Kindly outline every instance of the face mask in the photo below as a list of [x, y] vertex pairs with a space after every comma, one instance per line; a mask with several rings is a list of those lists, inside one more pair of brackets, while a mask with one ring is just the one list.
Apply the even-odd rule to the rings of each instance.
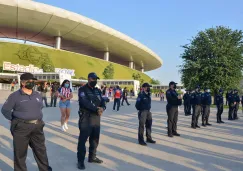
[[25, 88], [30, 90], [34, 88], [33, 87], [35, 86], [35, 83], [33, 82], [26, 82], [25, 87]]
[[95, 87], [97, 83], [97, 81], [92, 81], [88, 84], [92, 87]]
[[64, 86], [66, 87], [64, 88], [68, 88], [69, 86], [69, 84], [67, 82]]
[[147, 90], [148, 94], [150, 92], [150, 88], [148, 86]]

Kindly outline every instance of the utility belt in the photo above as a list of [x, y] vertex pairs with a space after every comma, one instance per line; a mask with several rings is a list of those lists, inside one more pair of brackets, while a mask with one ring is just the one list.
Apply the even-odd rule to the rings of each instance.
[[33, 120], [26, 120], [18, 118], [15, 118], [13, 119], [27, 124], [38, 124], [44, 121], [41, 120], [43, 119]]
[[88, 116], [92, 115], [90, 114], [94, 114], [99, 115], [95, 112], [90, 112], [89, 110], [82, 108], [80, 108], [78, 112], [79, 116], [79, 117], [83, 117], [81, 116], [84, 115], [84, 114]]

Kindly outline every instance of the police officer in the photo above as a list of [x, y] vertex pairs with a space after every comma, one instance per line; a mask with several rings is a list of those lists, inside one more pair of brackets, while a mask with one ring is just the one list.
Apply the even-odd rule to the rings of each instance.
[[224, 100], [223, 94], [223, 90], [221, 89], [219, 89], [219, 91], [217, 95], [216, 96], [217, 113], [217, 123], [224, 123], [222, 120], [221, 116], [223, 112], [224, 101], [223, 98]]
[[196, 86], [195, 92], [192, 94], [191, 99], [193, 111], [192, 120], [191, 126], [193, 129], [200, 128], [200, 126], [198, 126], [198, 120], [200, 116], [201, 110], [201, 97], [200, 86]]
[[183, 97], [184, 105], [184, 110], [185, 116], [191, 115], [191, 102], [190, 104], [191, 98], [190, 91], [188, 90], [186, 90], [186, 92]]
[[138, 111], [139, 126], [138, 131], [138, 140], [139, 144], [145, 146], [147, 145], [144, 140], [144, 126], [146, 126], [146, 132], [147, 142], [150, 143], [156, 143], [156, 141], [152, 140], [151, 134], [152, 120], [152, 113], [150, 112], [151, 106], [151, 99], [150, 95], [151, 95], [150, 91], [150, 87], [153, 87], [147, 83], [142, 84], [143, 90], [138, 96], [135, 106]]
[[203, 109], [202, 118], [202, 126], [206, 127], [205, 126], [207, 125], [210, 126], [212, 125], [208, 122], [210, 113], [210, 106], [212, 102], [211, 96], [209, 91], [210, 91], [207, 87], [206, 89], [205, 87], [204, 92], [202, 95], [202, 105]]
[[234, 94], [235, 102], [236, 102], [233, 115], [233, 119], [238, 119], [237, 113], [239, 108], [240, 100], [240, 98], [238, 94], [238, 90], [236, 89], [234, 90]]
[[166, 92], [166, 96], [167, 102], [166, 109], [168, 117], [167, 123], [168, 135], [170, 137], [176, 136], [180, 136], [181, 135], [177, 133], [177, 129], [178, 113], [178, 106], [182, 104], [182, 98], [180, 94], [179, 96], [177, 92], [176, 91], [176, 83], [172, 81], [169, 84], [169, 88]]
[[228, 120], [233, 120], [233, 115], [236, 103], [235, 99], [234, 92], [235, 91], [231, 90], [228, 95], [228, 101], [229, 109], [228, 116]]
[[79, 127], [80, 133], [78, 143], [77, 153], [78, 163], [78, 169], [82, 170], [86, 169], [85, 168], [84, 162], [86, 151], [85, 143], [89, 137], [89, 153], [88, 162], [93, 163], [97, 163], [99, 164], [103, 162], [103, 161], [96, 157], [96, 150], [98, 146], [99, 142], [100, 132], [100, 119], [102, 114], [105, 109], [106, 108], [104, 99], [102, 98], [102, 94], [100, 90], [99, 89], [95, 87], [99, 78], [96, 74], [92, 72], [92, 73], [88, 74], [88, 83], [82, 87], [79, 88], [79, 108], [80, 106], [79, 113]]
[[36, 78], [30, 73], [25, 73], [21, 75], [20, 80], [21, 88], [10, 95], [5, 103], [2, 107], [1, 111], [5, 118], [11, 121], [11, 125], [10, 130], [13, 137], [14, 159], [14, 171], [27, 171], [27, 169], [25, 161], [27, 156], [28, 146], [31, 147], [39, 169], [41, 171], [50, 171], [53, 169], [49, 166], [45, 143], [45, 138], [43, 128], [45, 124], [42, 119], [43, 115], [42, 110], [43, 106], [42, 99], [41, 95], [37, 92], [33, 90], [35, 83]]

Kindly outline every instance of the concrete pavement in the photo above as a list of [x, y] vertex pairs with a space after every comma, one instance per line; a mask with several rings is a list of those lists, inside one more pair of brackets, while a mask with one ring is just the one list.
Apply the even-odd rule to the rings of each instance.
[[[131, 100], [131, 106], [123, 106], [119, 112], [113, 112], [112, 107], [113, 103], [109, 103], [106, 111], [102, 116], [100, 144], [98, 148], [98, 156], [105, 161], [100, 165], [85, 162], [87, 171], [96, 171], [111, 170], [128, 171], [147, 170], [186, 171], [218, 171], [243, 171], [243, 120], [232, 121], [230, 122], [226, 120], [227, 116], [226, 110], [222, 118], [227, 122], [224, 124], [216, 124], [215, 108], [211, 110], [210, 120], [213, 126], [194, 130], [190, 128], [190, 121], [191, 117], [184, 116], [182, 106], [180, 109], [178, 125], [178, 131], [181, 135], [181, 137], [170, 138], [166, 136], [167, 131], [165, 125], [167, 117], [165, 111], [165, 103], [157, 101], [153, 101], [152, 107], [153, 119], [152, 136], [158, 142], [155, 144], [148, 144], [147, 148], [137, 144], [137, 134], [138, 124], [137, 113], [134, 106], [134, 100]], [[77, 101], [72, 101], [72, 111], [68, 131], [63, 133], [60, 129], [60, 115], [59, 108], [43, 108], [44, 115], [46, 142], [47, 150], [50, 164], [54, 171], [76, 171], [76, 165], [77, 161], [76, 157], [77, 141], [79, 132], [78, 127], [78, 113], [77, 115], [78, 106]], [[5, 171], [9, 171], [13, 170], [13, 160], [12, 137], [9, 131], [9, 122], [0, 114], [0, 170]], [[30, 148], [26, 162], [29, 171], [34, 171], [38, 170]], [[0, 103], [3, 104], [9, 92], [1, 92]], [[239, 111], [239, 116], [242, 116], [241, 111]]]

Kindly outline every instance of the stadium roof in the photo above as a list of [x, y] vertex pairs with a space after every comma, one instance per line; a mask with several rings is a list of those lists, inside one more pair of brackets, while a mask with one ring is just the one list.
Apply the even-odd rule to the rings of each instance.
[[119, 55], [123, 61], [134, 61], [136, 67], [144, 68], [145, 72], [151, 70], [161, 67], [163, 62], [160, 57], [151, 50], [137, 41], [129, 37], [122, 33], [100, 23], [78, 14], [62, 9], [48, 5], [28, 0], [0, 0], [0, 37], [20, 39], [39, 43], [47, 45], [53, 46], [54, 41], [53, 37], [61, 36], [62, 38], [62, 49], [68, 50], [72, 51], [73, 47], [79, 48], [83, 45], [94, 48], [98, 51], [108, 51], [112, 54]]

